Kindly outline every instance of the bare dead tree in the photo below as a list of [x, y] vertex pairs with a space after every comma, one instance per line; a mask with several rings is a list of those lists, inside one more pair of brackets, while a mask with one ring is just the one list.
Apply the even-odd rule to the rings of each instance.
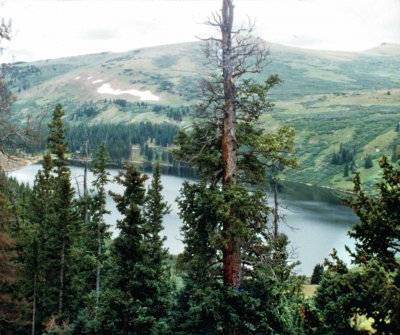
[[[221, 38], [212, 37], [205, 39], [208, 43], [206, 54], [207, 58], [215, 63], [221, 70], [223, 91], [217, 91], [219, 85], [207, 84], [204, 90], [210, 98], [209, 104], [215, 105], [213, 118], [218, 127], [222, 128], [221, 144], [222, 168], [221, 174], [223, 188], [227, 190], [237, 183], [238, 165], [238, 158], [236, 132], [236, 127], [239, 107], [237, 99], [235, 82], [245, 74], [254, 73], [259, 73], [265, 64], [268, 53], [267, 49], [262, 41], [252, 35], [253, 29], [252, 23], [246, 28], [233, 29], [234, 9], [233, 0], [223, 0], [221, 12], [214, 13], [207, 23], [221, 32]], [[242, 273], [241, 250], [242, 242], [235, 232], [236, 213], [234, 208], [231, 208], [229, 216], [223, 224], [224, 241], [223, 246], [223, 272], [225, 284], [237, 289], [241, 285]]]
[[[2, 50], [1, 45], [4, 40], [10, 41], [11, 39], [11, 20], [6, 21], [4, 18], [1, 18], [0, 25], [0, 50]], [[1, 3], [0, 5], [1, 7]]]
[[[39, 139], [42, 134], [43, 125], [47, 116], [47, 112], [40, 113], [35, 117], [28, 116], [23, 121], [19, 120], [18, 124], [13, 118], [11, 107], [15, 101], [15, 97], [7, 85], [7, 81], [10, 75], [9, 70], [12, 65], [8, 64], [1, 64], [0, 71], [0, 155], [4, 155], [9, 159], [13, 159], [13, 157], [7, 153], [7, 149], [5, 148], [12, 146], [16, 148], [20, 144], [28, 141], [33, 142]], [[3, 41], [11, 41], [11, 21], [6, 21], [3, 17], [0, 21], [0, 54], [3, 50]]]

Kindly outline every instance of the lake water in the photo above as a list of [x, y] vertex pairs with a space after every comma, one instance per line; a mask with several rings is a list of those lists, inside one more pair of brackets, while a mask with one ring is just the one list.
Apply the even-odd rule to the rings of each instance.
[[[310, 275], [314, 266], [324, 260], [335, 247], [338, 251], [339, 256], [348, 262], [348, 256], [343, 245], [353, 246], [354, 242], [347, 237], [347, 232], [357, 220], [355, 216], [349, 208], [341, 204], [339, 200], [329, 191], [324, 189], [291, 183], [286, 183], [280, 189], [280, 211], [284, 216], [285, 223], [281, 223], [280, 230], [287, 233], [291, 242], [290, 247], [292, 260], [300, 260], [301, 264], [296, 268], [296, 272]], [[173, 255], [183, 251], [182, 238], [180, 234], [181, 221], [178, 215], [178, 207], [175, 201], [184, 179], [176, 176], [162, 175], [162, 181], [164, 188], [163, 195], [171, 206], [171, 213], [164, 217], [164, 233], [167, 238], [165, 245]], [[21, 182], [32, 184], [37, 172], [42, 166], [37, 163], [9, 173]], [[121, 217], [109, 195], [107, 201], [107, 208], [111, 211], [110, 215], [106, 215], [106, 221], [112, 228], [114, 235], [118, 234], [114, 228], [116, 220]], [[83, 169], [79, 167], [71, 167], [72, 181], [78, 193], [83, 191]], [[122, 193], [122, 187], [112, 182], [108, 184], [107, 189], [116, 192]], [[117, 175], [118, 169], [109, 170], [111, 179]], [[89, 183], [93, 177], [89, 175]]]

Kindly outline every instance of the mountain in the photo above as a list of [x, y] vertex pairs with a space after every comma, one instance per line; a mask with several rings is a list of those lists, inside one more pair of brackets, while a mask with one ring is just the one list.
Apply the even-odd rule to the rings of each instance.
[[[344, 177], [345, 165], [353, 165], [372, 186], [379, 173], [377, 161], [382, 154], [392, 156], [400, 147], [400, 137], [398, 127], [400, 120], [400, 45], [383, 44], [376, 48], [362, 52], [323, 51], [302, 49], [269, 43], [270, 57], [269, 65], [255, 78], [261, 81], [271, 74], [278, 74], [284, 82], [269, 93], [276, 107], [262, 118], [267, 130], [272, 130], [281, 124], [290, 123], [296, 130], [297, 155], [300, 165], [298, 169], [286, 172], [286, 178], [293, 180], [340, 188], [351, 188], [351, 175]], [[9, 71], [9, 83], [17, 98], [14, 108], [16, 117], [20, 119], [54, 108], [55, 103], [62, 103], [67, 113], [67, 120], [72, 125], [84, 122], [90, 124], [150, 121], [156, 123], [162, 122], [181, 123], [181, 117], [171, 117], [172, 113], [158, 113], [166, 108], [176, 108], [192, 105], [200, 98], [200, 82], [203, 75], [211, 72], [203, 55], [203, 46], [201, 42], [195, 42], [134, 50], [122, 53], [103, 53], [29, 63], [14, 64]], [[365, 170], [364, 162], [369, 155], [373, 161], [373, 167]], [[343, 161], [343, 152], [351, 153], [352, 159], [347, 155]], [[183, 122], [191, 122], [183, 113]], [[334, 154], [341, 155], [335, 163]]]

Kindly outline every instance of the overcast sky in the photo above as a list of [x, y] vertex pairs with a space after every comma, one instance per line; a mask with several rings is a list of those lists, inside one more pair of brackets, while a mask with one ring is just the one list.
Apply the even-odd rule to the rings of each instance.
[[[0, 8], [0, 17], [12, 19], [13, 31], [13, 38], [0, 58], [1, 61], [28, 61], [106, 51], [124, 51], [143, 47], [197, 40], [195, 36], [206, 37], [213, 33], [202, 24], [211, 13], [221, 8], [221, 0], [67, 0], [5, 0]], [[294, 46], [317, 49], [346, 50], [354, 51], [368, 49], [385, 42], [400, 44], [400, 0], [235, 0], [236, 8], [236, 23], [242, 23], [247, 16], [256, 20], [257, 34], [269, 41]]]

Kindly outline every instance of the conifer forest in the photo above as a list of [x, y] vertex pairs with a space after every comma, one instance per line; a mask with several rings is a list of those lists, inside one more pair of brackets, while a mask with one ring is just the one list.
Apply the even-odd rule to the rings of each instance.
[[[0, 335], [40, 335], [45, 334], [80, 335], [313, 335], [400, 334], [400, 201], [399, 128], [393, 112], [381, 115], [390, 126], [389, 135], [376, 136], [370, 147], [359, 145], [367, 135], [360, 131], [354, 140], [347, 140], [346, 127], [325, 151], [323, 163], [315, 151], [305, 154], [297, 136], [305, 136], [305, 118], [294, 125], [278, 110], [279, 125], [271, 115], [282, 95], [272, 94], [290, 78], [264, 70], [271, 66], [270, 51], [265, 41], [254, 33], [255, 25], [251, 19], [247, 25], [237, 26], [237, 0], [219, 0], [217, 9], [210, 7], [206, 25], [214, 30], [214, 35], [201, 39], [203, 63], [207, 66], [202, 78], [188, 77], [180, 84], [144, 75], [161, 92], [179, 92], [179, 103], [132, 102], [126, 93], [119, 98], [95, 100], [90, 96], [85, 104], [78, 104], [72, 95], [67, 99], [60, 93], [58, 103], [48, 105], [48, 113], [31, 116], [18, 101], [29, 97], [28, 91], [49, 75], [39, 65], [3, 64], [0, 73], [0, 154], [8, 160], [18, 160], [22, 156], [35, 157], [41, 166], [31, 185], [11, 177], [3, 166], [0, 171]], [[340, 193], [341, 201], [354, 213], [356, 220], [348, 233], [355, 247], [344, 246], [350, 262], [344, 260], [335, 248], [309, 275], [295, 271], [300, 262], [292, 257], [289, 238], [282, 228], [285, 223], [278, 194], [279, 183], [299, 176], [304, 171], [317, 173], [319, 169], [309, 167], [310, 160], [324, 165], [338, 181], [351, 183], [351, 189]], [[165, 247], [164, 221], [174, 201], [182, 224], [180, 228], [183, 252], [174, 255]], [[161, 175], [165, 168], [191, 170], [191, 177], [183, 183], [177, 199], [165, 199]], [[14, 40], [12, 18], [4, 17], [0, 25], [0, 46]], [[71, 173], [72, 164], [82, 166], [84, 186], [78, 191]], [[162, 56], [152, 65], [164, 70], [173, 67], [177, 61], [173, 56]], [[105, 218], [109, 212], [108, 201], [115, 205], [120, 217], [111, 226]], [[136, 79], [133, 71], [118, 69], [134, 84]], [[385, 99], [391, 99], [400, 92], [385, 87]], [[53, 66], [52, 71], [58, 76], [72, 69]], [[309, 142], [316, 146], [324, 140], [308, 135]], [[122, 193], [107, 189], [111, 182], [123, 189]], [[377, 150], [388, 137], [388, 152]], [[76, 74], [69, 84], [73, 88], [80, 79]], [[110, 168], [118, 168], [116, 178], [110, 176]], [[372, 182], [368, 178], [373, 174], [379, 177]], [[121, 119], [107, 122], [109, 116]], [[144, 167], [151, 168], [151, 173], [144, 173]], [[113, 63], [104, 64], [104, 72]], [[340, 94], [331, 99], [345, 99]]]

